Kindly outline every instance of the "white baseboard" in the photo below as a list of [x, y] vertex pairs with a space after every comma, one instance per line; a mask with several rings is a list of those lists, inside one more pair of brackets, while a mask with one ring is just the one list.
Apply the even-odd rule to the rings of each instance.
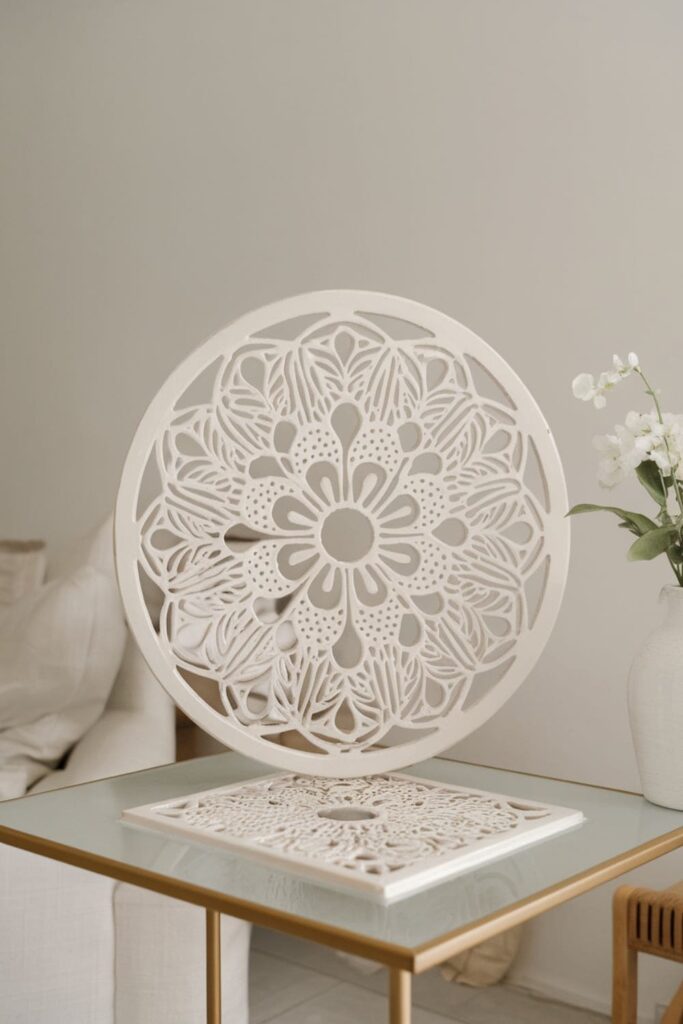
[[[534, 976], [528, 976], [515, 972], [509, 983], [512, 987], [518, 988], [534, 996], [566, 1004], [578, 1008], [602, 1014], [611, 1020], [611, 1005], [609, 1001], [593, 995], [584, 991], [553, 984]], [[654, 1009], [652, 1014], [638, 1014], [638, 1024], [654, 1024]]]

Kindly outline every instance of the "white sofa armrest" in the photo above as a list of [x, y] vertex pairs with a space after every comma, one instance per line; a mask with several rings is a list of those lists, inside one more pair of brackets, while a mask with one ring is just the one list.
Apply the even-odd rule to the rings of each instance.
[[75, 747], [65, 767], [46, 776], [32, 788], [32, 793], [41, 792], [94, 780], [100, 778], [118, 775], [172, 762], [175, 757], [174, 723], [172, 709], [165, 714], [166, 722], [157, 715], [109, 708]]
[[167, 693], [148, 667], [131, 634], [129, 633], [121, 665], [108, 701], [108, 708], [144, 711], [163, 715], [165, 711], [174, 706]]
[[103, 714], [73, 749], [65, 767], [47, 775], [33, 787], [32, 792], [40, 792], [101, 778], [135, 771], [175, 761], [175, 710], [170, 699], [147, 667], [133, 640], [129, 637], [121, 667], [107, 706]]

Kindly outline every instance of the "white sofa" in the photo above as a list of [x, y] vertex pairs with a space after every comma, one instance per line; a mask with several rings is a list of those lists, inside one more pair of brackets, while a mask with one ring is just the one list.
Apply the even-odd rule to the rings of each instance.
[[[203, 910], [0, 844], [0, 1020], [5, 1024], [193, 1024], [205, 1021], [204, 966], [204, 919]], [[103, 715], [73, 749], [64, 768], [46, 775], [30, 792], [38, 792], [166, 763], [175, 760], [174, 707], [147, 668], [132, 640], [128, 638], [124, 659]], [[223, 1024], [247, 1024], [247, 981], [250, 926], [231, 917], [222, 918]]]

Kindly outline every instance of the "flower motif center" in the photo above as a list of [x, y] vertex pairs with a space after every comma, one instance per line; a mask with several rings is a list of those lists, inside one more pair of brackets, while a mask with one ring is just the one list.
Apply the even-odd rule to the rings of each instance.
[[351, 822], [366, 821], [378, 818], [378, 812], [372, 809], [358, 806], [334, 806], [321, 808], [317, 813], [318, 817], [335, 821]]
[[366, 556], [371, 549], [374, 541], [374, 533], [373, 526], [365, 515], [356, 509], [344, 508], [335, 510], [327, 516], [322, 525], [321, 538], [322, 545], [330, 556], [340, 562], [357, 562]]

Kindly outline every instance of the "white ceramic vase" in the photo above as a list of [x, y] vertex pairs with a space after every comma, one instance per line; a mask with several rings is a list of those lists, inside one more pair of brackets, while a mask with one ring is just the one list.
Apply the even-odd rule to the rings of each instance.
[[663, 588], [659, 599], [665, 606], [664, 622], [649, 635], [633, 662], [629, 675], [628, 699], [631, 726], [644, 796], [652, 802], [666, 807], [683, 810], [683, 587], [671, 585]]

